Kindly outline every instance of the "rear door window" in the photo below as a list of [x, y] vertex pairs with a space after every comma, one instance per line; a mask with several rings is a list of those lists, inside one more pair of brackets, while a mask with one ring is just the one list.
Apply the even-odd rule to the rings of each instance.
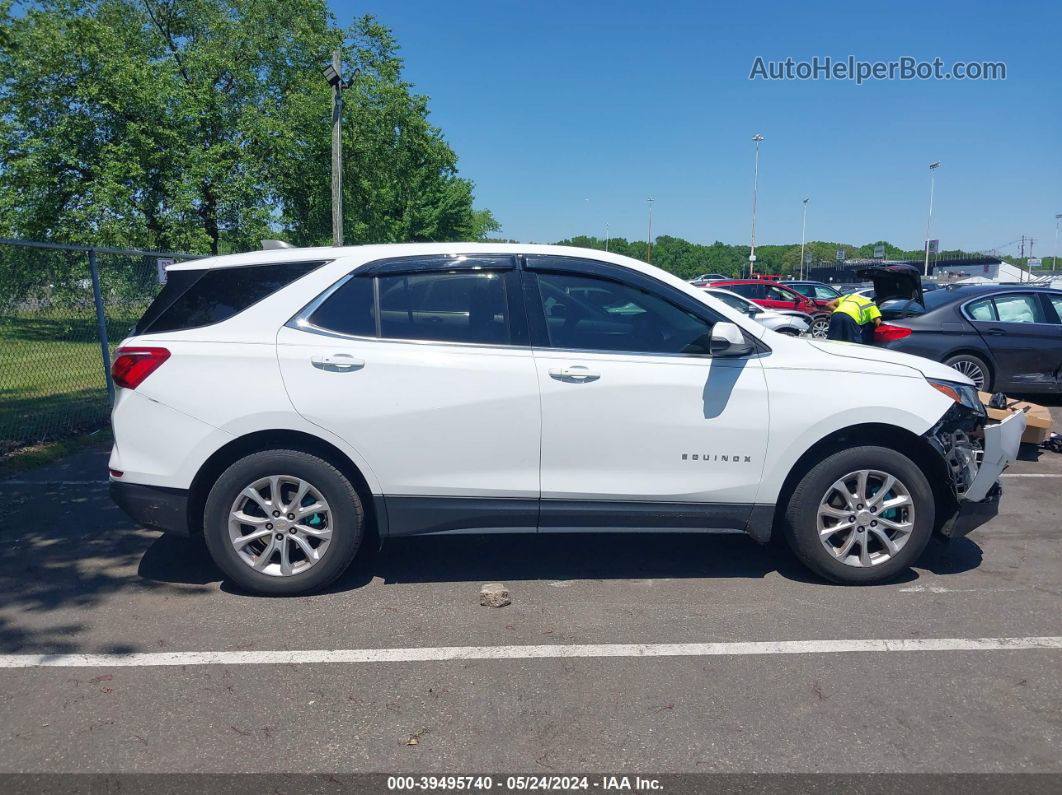
[[166, 285], [149, 307], [134, 329], [133, 334], [159, 333], [204, 327], [221, 322], [241, 312], [322, 265], [324, 261], [276, 263], [232, 267], [171, 271]]
[[504, 277], [500, 272], [436, 272], [379, 277], [380, 332], [383, 338], [483, 344], [510, 344], [510, 339]]
[[996, 296], [993, 301], [999, 322], [1020, 323], [1045, 323], [1046, 319], [1041, 305], [1037, 296], [1028, 294], [1013, 294], [1009, 295]]

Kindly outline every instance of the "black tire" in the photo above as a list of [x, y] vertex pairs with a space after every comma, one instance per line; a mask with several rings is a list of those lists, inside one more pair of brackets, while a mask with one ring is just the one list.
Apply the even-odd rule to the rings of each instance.
[[[321, 458], [296, 450], [274, 450], [254, 453], [232, 464], [216, 481], [206, 501], [204, 516], [204, 537], [211, 557], [228, 578], [244, 590], [263, 595], [295, 595], [319, 590], [330, 584], [346, 570], [357, 553], [364, 535], [364, 512], [361, 500], [349, 480], [337, 469]], [[241, 558], [230, 541], [228, 526], [230, 510], [242, 491], [258, 479], [281, 475], [303, 479], [312, 485], [326, 501], [331, 511], [331, 536], [328, 546], [318, 561], [304, 571], [284, 576], [276, 576], [256, 571]]]
[[[932, 534], [935, 518], [935, 501], [932, 489], [921, 469], [908, 457], [893, 449], [875, 446], [864, 446], [834, 453], [816, 465], [803, 476], [790, 497], [784, 516], [784, 535], [794, 553], [810, 570], [831, 581], [844, 584], [877, 584], [891, 579], [914, 563], [921, 555]], [[847, 475], [862, 470], [877, 470], [895, 476], [908, 491], [914, 506], [913, 528], [904, 543], [894, 555], [872, 566], [858, 567], [844, 563], [828, 551], [820, 540], [817, 522], [819, 505], [833, 484]]]
[[[992, 373], [987, 363], [979, 357], [972, 354], [960, 354], [947, 358], [943, 363], [972, 378], [980, 391], [992, 392]], [[983, 372], [983, 382], [977, 385], [978, 377], [970, 372], [970, 370]]]

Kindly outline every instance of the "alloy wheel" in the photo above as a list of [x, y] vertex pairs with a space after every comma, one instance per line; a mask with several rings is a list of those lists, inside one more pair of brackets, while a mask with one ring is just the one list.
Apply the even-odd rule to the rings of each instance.
[[233, 502], [230, 510], [228, 526], [229, 539], [239, 559], [252, 569], [267, 575], [285, 577], [303, 573], [320, 561], [327, 552], [332, 536], [332, 511], [320, 491], [310, 482], [298, 477], [286, 475], [273, 475], [258, 479], [245, 487]]
[[828, 488], [819, 505], [817, 516], [817, 526], [820, 542], [833, 558], [847, 565], [864, 568], [879, 565], [892, 558], [906, 545], [914, 529], [915, 507], [909, 489], [898, 479], [889, 473], [878, 470], [858, 470], [838, 479]]
[[983, 390], [986, 382], [986, 374], [983, 369], [978, 363], [968, 359], [961, 359], [951, 363], [951, 367], [971, 379], [978, 390]]
[[829, 320], [825, 317], [819, 317], [814, 319], [813, 320], [809, 332], [812, 337], [817, 338], [826, 338], [829, 330]]

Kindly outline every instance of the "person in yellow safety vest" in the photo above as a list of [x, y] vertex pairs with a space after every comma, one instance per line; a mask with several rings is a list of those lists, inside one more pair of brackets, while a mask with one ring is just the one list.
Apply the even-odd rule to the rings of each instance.
[[844, 295], [830, 302], [828, 306], [832, 311], [827, 338], [833, 340], [857, 342], [872, 344], [874, 328], [881, 324], [881, 312], [873, 301], [861, 295], [855, 293]]

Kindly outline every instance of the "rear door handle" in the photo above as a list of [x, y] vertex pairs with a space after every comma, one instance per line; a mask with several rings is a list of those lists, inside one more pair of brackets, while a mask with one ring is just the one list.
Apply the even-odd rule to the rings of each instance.
[[994, 336], [1001, 336], [1006, 334], [1005, 330], [998, 328], [991, 328], [986, 331], [986, 334]]
[[336, 372], [346, 372], [360, 369], [365, 366], [365, 362], [348, 354], [339, 353], [331, 355], [315, 355], [311, 357], [311, 361], [314, 367], [324, 370]]
[[576, 365], [565, 367], [549, 369], [549, 376], [557, 380], [576, 382], [587, 382], [596, 380], [600, 378], [600, 373], [592, 371], [583, 366]]

